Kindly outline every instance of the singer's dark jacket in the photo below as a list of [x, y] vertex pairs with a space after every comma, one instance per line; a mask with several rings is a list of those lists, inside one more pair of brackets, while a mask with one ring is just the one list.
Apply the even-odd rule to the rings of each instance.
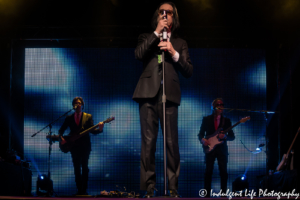
[[[59, 131], [59, 135], [63, 135], [65, 131], [68, 127], [70, 128], [70, 132], [69, 134], [70, 136], [78, 134], [83, 131], [93, 126], [94, 126], [92, 115], [87, 113], [82, 112], [82, 116], [79, 125], [76, 124], [74, 117], [74, 113], [66, 117], [64, 122]], [[75, 148], [79, 148], [83, 149], [87, 151], [91, 151], [91, 146], [90, 137], [88, 133], [85, 133], [87, 134], [83, 136], [76, 141], [74, 146], [72, 147]], [[91, 131], [90, 132], [90, 133], [97, 134], [103, 132], [98, 129]]]
[[[214, 115], [213, 114], [203, 118], [202, 122], [198, 136], [200, 143], [202, 138], [205, 138], [210, 135], [215, 133], [214, 119]], [[228, 154], [228, 150], [227, 141], [233, 141], [235, 138], [234, 132], [231, 130], [227, 133], [225, 133], [227, 137], [224, 143], [218, 145], [213, 151], [218, 150], [227, 156]], [[223, 130], [225, 130], [230, 127], [232, 126], [232, 124], [229, 118], [227, 118], [222, 115], [220, 119], [220, 123], [218, 128], [223, 128]], [[224, 119], [224, 123], [223, 125], [223, 121]]]
[[[143, 61], [143, 71], [141, 75], [133, 95], [133, 100], [139, 102], [139, 100], [147, 98], [152, 98], [156, 96], [160, 87], [162, 78], [162, 73], [159, 73], [158, 55], [160, 52], [158, 45], [161, 40], [153, 33], [149, 34], [145, 33], [140, 35], [138, 39], [138, 43], [137, 47], [135, 51], [135, 57], [139, 60]], [[165, 53], [165, 84], [166, 94], [167, 100], [179, 105], [181, 100], [181, 94], [179, 78], [178, 74], [179, 72], [186, 78], [191, 77], [193, 72], [193, 67], [189, 55], [188, 51], [188, 47], [186, 41], [178, 37], [171, 35], [170, 41], [174, 48], [179, 54], [179, 60], [175, 63], [172, 58], [168, 52]]]

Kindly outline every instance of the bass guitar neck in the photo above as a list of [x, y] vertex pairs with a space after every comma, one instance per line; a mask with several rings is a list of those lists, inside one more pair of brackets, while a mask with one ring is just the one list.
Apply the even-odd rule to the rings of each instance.
[[[60, 136], [60, 141], [59, 146], [62, 152], [66, 153], [70, 151], [73, 146], [74, 146], [75, 142], [83, 136], [96, 129], [99, 125], [100, 124], [97, 124], [77, 134], [70, 136], [63, 136], [65, 137]], [[109, 117], [111, 118], [108, 118], [102, 122], [103, 124], [108, 123], [114, 120], [115, 118], [113, 117]]]

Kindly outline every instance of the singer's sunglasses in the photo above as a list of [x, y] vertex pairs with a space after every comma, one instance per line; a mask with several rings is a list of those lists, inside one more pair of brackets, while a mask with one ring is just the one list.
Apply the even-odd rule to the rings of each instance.
[[167, 12], [165, 13], [169, 16], [173, 16], [173, 11], [171, 10], [166, 10], [163, 9], [159, 10], [159, 12], [162, 16], [165, 10]]

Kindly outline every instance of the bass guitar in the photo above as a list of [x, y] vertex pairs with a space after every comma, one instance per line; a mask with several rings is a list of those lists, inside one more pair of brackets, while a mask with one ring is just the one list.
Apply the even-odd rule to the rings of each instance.
[[[69, 152], [74, 145], [76, 140], [77, 140], [83, 136], [87, 134], [91, 131], [95, 129], [100, 125], [98, 124], [97, 124], [83, 131], [78, 134], [73, 135], [69, 136], [60, 136], [60, 140], [59, 145], [61, 151], [65, 153]], [[111, 118], [108, 118], [104, 121], [102, 122], [103, 124], [108, 123], [114, 120], [116, 118], [112, 117], [109, 117]]]
[[[223, 143], [224, 141], [219, 138], [218, 135], [222, 130], [222, 128], [220, 128], [216, 130], [214, 134], [207, 136], [206, 138], [208, 141], [209, 145], [208, 146], [204, 146], [203, 144], [203, 149], [206, 154], [209, 153], [214, 150], [216, 146]], [[236, 126], [249, 120], [250, 120], [250, 116], [243, 118], [238, 122], [224, 131], [222, 132], [225, 134], [235, 127]]]

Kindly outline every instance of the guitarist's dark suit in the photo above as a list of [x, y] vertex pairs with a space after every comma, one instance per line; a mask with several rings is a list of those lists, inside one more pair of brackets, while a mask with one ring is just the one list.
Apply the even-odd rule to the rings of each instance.
[[[91, 149], [91, 146], [90, 137], [88, 133], [77, 140], [71, 150], [72, 160], [73, 161], [75, 178], [77, 188], [80, 193], [85, 193], [87, 188], [88, 176], [89, 169], [88, 168], [88, 161]], [[82, 112], [82, 116], [79, 125], [77, 125], [74, 118], [74, 114], [72, 114], [66, 117], [64, 122], [59, 131], [59, 135], [63, 135], [65, 131], [69, 126], [70, 130], [70, 131], [69, 135], [73, 135], [78, 134], [83, 131], [95, 125], [93, 121], [92, 116], [93, 115]], [[93, 131], [91, 131], [91, 133], [96, 134], [103, 132], [97, 129]], [[81, 166], [82, 168], [82, 175], [81, 172]]]
[[[160, 119], [161, 127], [163, 127], [163, 113], [161, 100], [162, 92], [162, 66], [158, 62], [158, 55], [161, 53], [157, 45], [159, 44], [160, 40], [154, 33], [149, 34], [141, 34], [138, 40], [138, 44], [135, 50], [135, 57], [143, 62], [143, 70], [133, 95], [133, 99], [139, 103], [139, 107], [142, 139], [141, 152], [141, 179], [140, 186], [141, 190], [146, 190], [154, 187], [156, 183], [155, 162], [156, 143], [158, 131], [158, 124]], [[186, 78], [192, 77], [193, 67], [189, 56], [187, 43], [182, 39], [171, 35], [170, 41], [173, 47], [179, 54], [179, 58], [178, 62], [174, 62], [172, 58], [168, 52], [165, 52], [165, 87], [167, 103], [166, 104], [166, 129], [167, 151], [167, 161], [168, 165], [167, 169], [169, 189], [177, 190], [178, 186], [178, 179], [180, 167], [180, 159], [178, 141], [178, 128], [177, 124], [178, 120], [178, 106], [181, 100], [181, 94], [179, 78], [178, 76], [179, 72]]]
[[[213, 150], [209, 153], [205, 155], [206, 168], [205, 173], [204, 187], [207, 191], [209, 195], [210, 194], [212, 178], [214, 163], [215, 160], [217, 157], [220, 174], [221, 180], [221, 187], [222, 191], [226, 193], [227, 187], [227, 182], [228, 176], [227, 169], [228, 155], [228, 151], [227, 140], [230, 141], [234, 140], [235, 138], [234, 132], [231, 129], [226, 135], [227, 137], [222, 144], [217, 145], [214, 150]], [[198, 136], [200, 143], [201, 139], [206, 137], [207, 136], [215, 133], [214, 119], [214, 115], [213, 114], [203, 118], [201, 127]], [[232, 126], [230, 119], [225, 117], [221, 115], [220, 123], [218, 128], [223, 128], [223, 130], [225, 130], [230, 127]], [[215, 191], [218, 192], [220, 191]]]

